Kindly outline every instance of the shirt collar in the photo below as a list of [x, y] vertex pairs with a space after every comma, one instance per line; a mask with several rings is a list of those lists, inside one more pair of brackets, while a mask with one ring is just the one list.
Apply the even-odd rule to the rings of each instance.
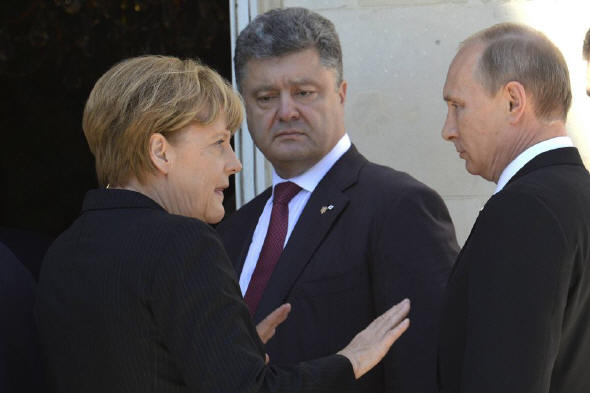
[[493, 194], [495, 194], [502, 190], [504, 187], [516, 173], [530, 161], [538, 155], [545, 152], [556, 149], [566, 147], [573, 147], [573, 142], [569, 136], [559, 136], [561, 137], [556, 137], [540, 142], [530, 147], [518, 155], [503, 171], [498, 181], [496, 189]]
[[311, 193], [325, 175], [339, 159], [351, 146], [351, 141], [346, 132], [329, 153], [324, 156], [319, 162], [302, 174], [290, 179], [284, 179], [279, 176], [273, 168], [272, 174], [273, 190], [276, 184], [286, 181], [290, 181], [296, 184], [303, 189]]

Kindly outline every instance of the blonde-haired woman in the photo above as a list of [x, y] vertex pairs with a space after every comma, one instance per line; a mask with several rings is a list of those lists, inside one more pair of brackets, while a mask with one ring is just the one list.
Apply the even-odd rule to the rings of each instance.
[[[354, 381], [375, 365], [407, 327], [408, 302], [401, 303], [375, 321], [338, 354], [289, 367], [266, 365], [263, 344], [243, 302], [233, 269], [215, 232], [208, 224], [220, 221], [224, 215], [223, 192], [229, 183], [229, 176], [242, 168], [230, 145], [230, 138], [241, 122], [243, 110], [240, 98], [216, 72], [194, 61], [160, 56], [147, 56], [126, 60], [114, 66], [98, 80], [86, 104], [83, 120], [84, 133], [95, 159], [100, 189], [89, 191], [85, 198], [81, 215], [52, 245], [43, 263], [38, 293], [37, 318], [50, 382], [58, 393], [109, 392], [255, 392], [260, 391], [295, 392], [339, 392], [354, 388]], [[272, 327], [260, 335], [266, 340], [272, 333]]]

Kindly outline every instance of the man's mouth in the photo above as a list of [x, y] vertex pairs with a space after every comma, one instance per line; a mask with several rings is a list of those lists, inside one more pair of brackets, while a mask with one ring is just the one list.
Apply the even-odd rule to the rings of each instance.
[[456, 152], [459, 154], [460, 158], [464, 158], [465, 153], [466, 154], [465, 150], [464, 150], [460, 148], [456, 147]]
[[275, 138], [286, 137], [294, 137], [304, 135], [304, 132], [297, 130], [283, 130], [281, 131], [280, 131], [275, 134]]

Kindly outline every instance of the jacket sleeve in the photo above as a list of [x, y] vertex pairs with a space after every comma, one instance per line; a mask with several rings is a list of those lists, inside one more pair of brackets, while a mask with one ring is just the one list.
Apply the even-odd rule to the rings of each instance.
[[382, 313], [393, 304], [407, 297], [412, 303], [410, 314], [410, 328], [394, 345], [384, 360], [385, 392], [433, 393], [437, 391], [436, 372], [436, 357], [439, 320], [444, 291], [450, 271], [459, 250], [456, 240], [454, 228], [446, 206], [438, 194], [421, 183], [410, 187], [399, 197], [381, 209], [381, 215], [375, 225], [372, 249], [372, 275], [374, 296], [377, 314]]
[[241, 297], [234, 270], [230, 263], [218, 237], [210, 227], [196, 222], [189, 222], [168, 235], [168, 245], [164, 251], [155, 276], [152, 290], [154, 315], [169, 350], [178, 361], [178, 366], [190, 392], [337, 392], [346, 391], [354, 379], [351, 365], [345, 357], [335, 355], [287, 367], [264, 366], [265, 351]]

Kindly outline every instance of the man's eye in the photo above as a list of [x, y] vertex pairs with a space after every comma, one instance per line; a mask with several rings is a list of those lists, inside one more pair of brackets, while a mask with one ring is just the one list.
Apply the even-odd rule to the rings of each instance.
[[301, 97], [308, 97], [312, 96], [315, 92], [311, 90], [301, 90], [297, 92], [297, 95]]
[[265, 96], [261, 96], [257, 97], [257, 101], [261, 103], [267, 103], [274, 99], [277, 96], [271, 95], [263, 95]]

